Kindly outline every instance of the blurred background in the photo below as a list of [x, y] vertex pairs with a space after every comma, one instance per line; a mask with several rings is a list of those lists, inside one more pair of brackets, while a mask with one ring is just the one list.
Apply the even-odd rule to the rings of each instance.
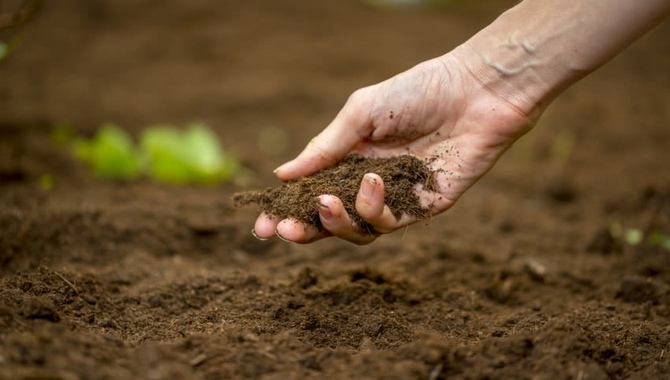
[[[0, 64], [0, 123], [69, 123], [79, 132], [90, 133], [106, 121], [116, 123], [132, 132], [157, 123], [182, 125], [195, 119], [206, 123], [219, 135], [225, 149], [233, 150], [259, 173], [269, 173], [274, 167], [297, 154], [311, 137], [327, 125], [355, 89], [381, 81], [424, 60], [447, 52], [493, 20], [497, 15], [516, 2], [505, 0], [400, 1], [382, 0], [350, 0], [319, 2], [304, 0], [269, 1], [265, 0], [235, 1], [194, 0], [189, 2], [167, 1], [159, 3], [140, 0], [92, 0], [36, 1], [2, 0], [0, 7], [5, 19], [26, 3], [29, 10], [23, 24], [2, 30], [2, 42], [16, 46]], [[560, 146], [571, 146], [576, 141], [600, 141], [605, 128], [609, 134], [617, 131], [616, 121], [631, 117], [629, 123], [646, 124], [669, 120], [668, 63], [668, 24], [637, 43], [620, 58], [566, 93], [546, 114], [537, 130], [515, 149], [525, 162], [549, 153], [558, 137]], [[650, 133], [650, 164], [658, 161], [652, 146], [657, 137], [641, 124], [634, 133]], [[625, 125], [618, 141], [625, 141], [632, 129]]]
[[[79, 131], [91, 131], [104, 122], [113, 122], [133, 131], [155, 123], [181, 124], [198, 119], [211, 126], [221, 137], [225, 148], [237, 150], [244, 158], [256, 158], [252, 152], [262, 150], [270, 156], [267, 161], [253, 163], [261, 171], [269, 171], [298, 152], [307, 141], [330, 121], [355, 89], [383, 80], [423, 60], [445, 53], [482, 27], [513, 2], [489, 0], [407, 4], [396, 5], [392, 2], [355, 0], [316, 2], [306, 0], [270, 1], [218, 1], [208, 0], [155, 2], [130, 0], [68, 0], [56, 2], [39, 2], [25, 24], [3, 31], [4, 41], [20, 35], [20, 44], [0, 65], [0, 121], [15, 123], [35, 122], [70, 123]], [[0, 3], [5, 14], [19, 8], [23, 1], [4, 1]]]

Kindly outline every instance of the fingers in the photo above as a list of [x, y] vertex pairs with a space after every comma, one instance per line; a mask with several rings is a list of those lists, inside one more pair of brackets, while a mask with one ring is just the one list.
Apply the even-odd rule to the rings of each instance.
[[356, 200], [356, 208], [357, 212], [361, 217], [375, 228], [375, 230], [381, 233], [389, 233], [407, 224], [404, 220], [398, 221], [384, 201], [384, 183], [379, 175], [371, 173], [364, 175]]
[[373, 241], [382, 234], [392, 232], [415, 221], [415, 219], [405, 215], [398, 221], [384, 201], [384, 184], [380, 176], [369, 172], [363, 177], [356, 201], [356, 210], [360, 217], [368, 223], [364, 226], [358, 225], [352, 221], [340, 199], [332, 195], [322, 195], [317, 198], [318, 213], [323, 227], [322, 231], [312, 225], [289, 218], [280, 220], [264, 213], [260, 215], [256, 222], [253, 232], [258, 239], [266, 239], [276, 236], [286, 241], [301, 243], [310, 243], [329, 236], [334, 236], [358, 244], [367, 244]]
[[345, 209], [340, 199], [331, 195], [323, 195], [318, 198], [319, 215], [324, 228], [332, 235], [356, 244], [367, 244], [375, 240], [380, 235], [373, 231], [362, 231], [359, 227], [354, 224]]
[[266, 240], [270, 238], [275, 236], [276, 226], [281, 221], [276, 218], [265, 213], [261, 213], [259, 217], [258, 217], [252, 230], [252, 234], [257, 238], [261, 240]]
[[317, 204], [319, 215], [324, 228], [320, 230], [313, 226], [291, 218], [281, 219], [262, 213], [256, 221], [252, 234], [261, 241], [276, 237], [288, 242], [293, 242], [302, 244], [314, 242], [323, 238], [331, 236], [336, 236], [357, 244], [368, 244], [377, 238], [379, 234], [371, 231], [362, 231], [352, 222], [340, 199], [331, 195], [323, 195], [318, 197]]
[[288, 218], [281, 221], [277, 224], [274, 234], [282, 240], [289, 242], [293, 242], [303, 244], [310, 243], [330, 235], [327, 231], [320, 231], [315, 225], [307, 224], [297, 220]]
[[354, 147], [358, 143], [370, 134], [371, 125], [367, 116], [362, 111], [365, 107], [365, 96], [359, 95], [363, 92], [359, 90], [351, 96], [345, 105], [328, 127], [308, 143], [306, 147], [295, 159], [284, 164], [275, 170], [275, 174], [282, 180], [286, 181], [311, 174], [335, 164], [347, 155]]
[[252, 235], [261, 240], [267, 240], [274, 237], [277, 237], [285, 241], [300, 243], [310, 243], [331, 235], [327, 230], [321, 231], [314, 226], [290, 218], [286, 219], [281, 219], [262, 213], [256, 220]]
[[367, 173], [362, 180], [356, 201], [356, 212], [368, 225], [362, 226], [356, 225], [347, 213], [340, 199], [331, 195], [323, 195], [318, 198], [319, 215], [324, 228], [329, 231], [332, 235], [357, 244], [366, 244], [373, 241], [382, 234], [392, 232], [412, 222], [412, 218], [404, 216], [398, 221], [384, 201], [384, 184], [380, 176], [372, 173]]

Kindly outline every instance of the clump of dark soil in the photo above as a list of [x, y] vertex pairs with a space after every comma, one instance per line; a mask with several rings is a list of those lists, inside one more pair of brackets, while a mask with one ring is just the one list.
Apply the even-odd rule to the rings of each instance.
[[346, 210], [354, 222], [364, 230], [370, 230], [371, 226], [356, 213], [355, 203], [361, 181], [366, 173], [376, 173], [382, 178], [385, 188], [385, 202], [398, 220], [404, 214], [420, 218], [428, 217], [429, 209], [422, 206], [415, 190], [416, 185], [421, 184], [426, 190], [434, 190], [433, 174], [424, 162], [412, 155], [404, 155], [387, 158], [370, 158], [351, 154], [335, 166], [312, 175], [288, 182], [280, 186], [267, 188], [261, 191], [249, 191], [233, 194], [233, 202], [238, 207], [257, 203], [261, 211], [279, 218], [290, 217], [323, 228], [319, 218], [318, 207], [315, 198], [323, 194], [335, 195], [341, 199]]

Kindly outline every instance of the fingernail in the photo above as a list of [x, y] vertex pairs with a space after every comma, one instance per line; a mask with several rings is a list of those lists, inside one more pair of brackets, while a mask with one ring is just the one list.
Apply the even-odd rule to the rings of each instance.
[[268, 238], [264, 238], [259, 236], [255, 231], [255, 229], [252, 229], [251, 232], [254, 237], [259, 240], [264, 241], [269, 240]]
[[322, 219], [328, 221], [332, 219], [332, 213], [329, 208], [329, 207], [325, 205], [321, 202], [319, 197], [317, 197], [316, 200], [317, 205], [319, 210], [319, 214], [321, 218]]
[[377, 181], [375, 177], [369, 174], [365, 174], [363, 182], [362, 180], [361, 189], [361, 193], [363, 197], [368, 198], [368, 199], [373, 197]]
[[281, 165], [272, 171], [274, 172], [272, 173], [276, 174], [286, 166], [286, 163]]
[[279, 233], [278, 231], [275, 231], [275, 235], [281, 240], [288, 243], [292, 243], [293, 242], [285, 238], [280, 234]]

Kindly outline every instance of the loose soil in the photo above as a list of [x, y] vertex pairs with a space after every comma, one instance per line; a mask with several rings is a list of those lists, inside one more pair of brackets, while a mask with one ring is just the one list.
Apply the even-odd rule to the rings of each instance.
[[[334, 117], [351, 92], [455, 47], [515, 1], [471, 1], [440, 10], [375, 10], [358, 1], [175, 1], [69, 1], [49, 2], [24, 30], [23, 45], [0, 68], [0, 379], [220, 379], [224, 378], [431, 379], [664, 379], [670, 376], [670, 252], [646, 239], [634, 246], [609, 233], [614, 225], [670, 235], [670, 24], [662, 25], [603, 68], [566, 92], [549, 108], [536, 128], [521, 140], [451, 210], [360, 247], [330, 238], [307, 246], [254, 239], [250, 233], [257, 210], [235, 209], [229, 199], [235, 192], [280, 185], [271, 170], [292, 157]], [[195, 119], [208, 123], [253, 176], [251, 182], [208, 187], [163, 185], [144, 180], [121, 182], [98, 180], [50, 137], [54, 126], [68, 121], [80, 135], [91, 135], [102, 121], [116, 122], [137, 136], [144, 126], [157, 123], [183, 124]]]
[[405, 214], [420, 219], [429, 217], [429, 208], [422, 206], [416, 191], [418, 185], [427, 190], [434, 190], [433, 176], [426, 163], [413, 156], [403, 155], [386, 158], [374, 158], [351, 154], [336, 165], [309, 176], [291, 181], [284, 185], [273, 187], [260, 191], [247, 191], [234, 194], [232, 200], [236, 207], [240, 207], [251, 204], [257, 204], [260, 211], [281, 219], [288, 217], [314, 225], [319, 229], [323, 228], [318, 212], [316, 197], [323, 194], [333, 195], [340, 198], [346, 211], [362, 233], [374, 231], [373, 227], [361, 218], [356, 211], [355, 202], [362, 179], [366, 173], [375, 173], [381, 177], [385, 187], [385, 202], [398, 221]]

